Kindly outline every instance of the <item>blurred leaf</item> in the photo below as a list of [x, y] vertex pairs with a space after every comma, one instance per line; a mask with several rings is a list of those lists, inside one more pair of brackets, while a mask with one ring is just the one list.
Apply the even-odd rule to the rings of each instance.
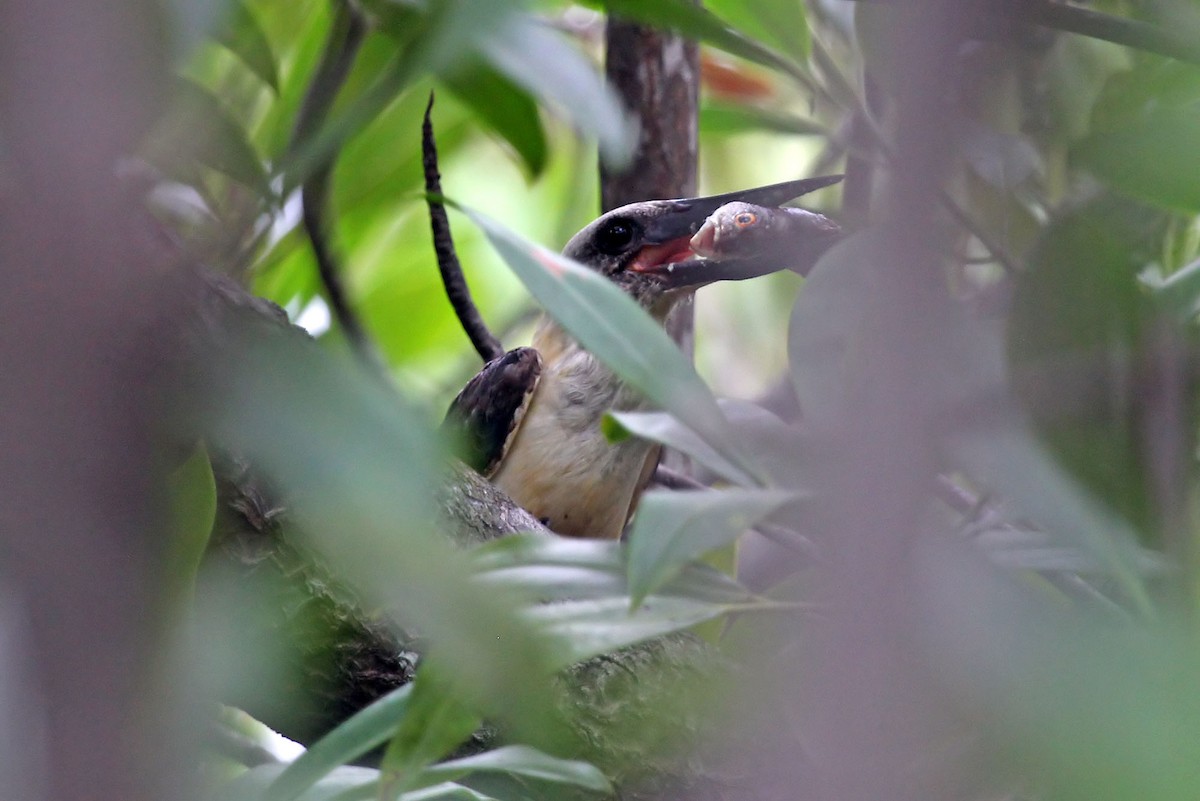
[[1072, 149], [1072, 156], [1077, 162], [1117, 189], [1167, 208], [1196, 212], [1200, 211], [1200, 182], [1194, 177], [1200, 173], [1200, 156], [1193, 145], [1200, 140], [1200, 104], [1181, 108], [1160, 108], [1144, 114], [1122, 126], [1094, 132]]
[[237, 348], [241, 360], [223, 385], [231, 388], [213, 425], [222, 445], [246, 456], [284, 492], [303, 543], [317, 549], [335, 573], [346, 578], [365, 601], [430, 637], [430, 658], [439, 658], [469, 701], [513, 728], [514, 734], [536, 745], [560, 729], [542, 677], [550, 672], [551, 646], [516, 617], [516, 600], [509, 593], [471, 583], [468, 559], [437, 532], [433, 488], [442, 475], [442, 453], [427, 418], [357, 365], [336, 362], [306, 339], [291, 337], [265, 345]]
[[532, 178], [538, 177], [545, 168], [547, 157], [547, 142], [537, 106], [527, 93], [521, 90], [505, 78], [482, 64], [475, 64], [463, 69], [450, 71], [442, 75], [442, 81], [486, 123], [512, 146], [520, 156]]
[[807, 59], [809, 46], [807, 17], [804, 4], [795, 0], [706, 0], [705, 7], [735, 27], [762, 41], [778, 47], [792, 59], [801, 64]]
[[254, 15], [241, 0], [232, 0], [229, 15], [225, 22], [212, 34], [215, 40], [235, 55], [256, 75], [273, 90], [279, 92], [279, 79], [275, 56], [271, 48], [269, 41]]
[[534, 606], [525, 610], [524, 618], [535, 626], [539, 632], [555, 639], [559, 645], [558, 656], [560, 666], [565, 667], [591, 657], [602, 655], [648, 640], [689, 629], [698, 624], [735, 612], [783, 608], [778, 604], [762, 600], [740, 604], [720, 605], [682, 597], [655, 595], [646, 599], [636, 610], [631, 612], [628, 597], [570, 600]]
[[1140, 282], [1152, 292], [1152, 299], [1156, 307], [1168, 314], [1179, 323], [1184, 323], [1194, 318], [1200, 311], [1200, 260], [1183, 267], [1164, 279], [1158, 274], [1143, 272], [1139, 277]]
[[1008, 336], [1008, 347], [1015, 388], [1055, 458], [1111, 510], [1145, 532], [1151, 529], [1155, 505], [1149, 495], [1138, 421], [1146, 355], [1141, 340], [1148, 305], [1135, 280], [1139, 265], [1133, 251], [1136, 231], [1133, 215], [1123, 206], [1109, 207], [1094, 203], [1048, 228], [1031, 259], [1032, 269], [1020, 278], [1014, 297]]
[[733, 612], [778, 608], [776, 604], [757, 597], [720, 572], [703, 564], [690, 564], [632, 613], [625, 578], [625, 561], [621, 543], [575, 540], [533, 534], [503, 538], [472, 551], [483, 587], [510, 587], [523, 592], [528, 599], [521, 616], [556, 643], [556, 666], [563, 667], [643, 641], [679, 631]]
[[[972, 534], [971, 541], [982, 550], [994, 564], [1004, 568], [1045, 572], [1106, 573], [1108, 568], [1096, 558], [1094, 554], [1076, 546], [1066, 545], [1061, 540], [1043, 531], [1009, 525]], [[1161, 572], [1164, 566], [1159, 555], [1146, 549], [1139, 549], [1136, 568], [1143, 573]]]
[[294, 147], [281, 167], [287, 188], [298, 186], [315, 166], [370, 124], [418, 78], [427, 73], [436, 74], [453, 69], [510, 29], [522, 0], [436, 0], [426, 6], [400, 5], [379, 0], [368, 5], [376, 14], [382, 30], [398, 40], [394, 56], [385, 64], [373, 70], [369, 80], [344, 86], [337, 111], [314, 136]]
[[[702, 7], [683, 0], [658, 0], [652, 3], [639, 0], [591, 0], [584, 5], [604, 8], [610, 15], [646, 25], [671, 30], [729, 53], [787, 74], [807, 85], [812, 81], [803, 66], [782, 56], [748, 36], [731, 28], [719, 18]], [[784, 37], [791, 38], [786, 32], [781, 32]]]
[[557, 31], [528, 15], [515, 15], [491, 32], [480, 44], [482, 55], [497, 70], [541, 100], [564, 110], [569, 120], [582, 131], [596, 138], [603, 158], [610, 166], [619, 167], [629, 160], [636, 142], [636, 134], [618, 98], [606, 84], [593, 64]]
[[506, 746], [470, 756], [441, 763], [425, 770], [420, 777], [420, 782], [453, 781], [478, 773], [502, 773], [517, 777], [540, 780], [557, 784], [565, 784], [603, 793], [612, 792], [612, 786], [604, 775], [594, 766], [586, 762], [556, 758], [526, 746]]
[[[816, 265], [799, 294], [792, 315], [789, 334], [789, 355], [793, 379], [805, 423], [814, 431], [823, 432], [854, 423], [843, 418], [849, 400], [859, 393], [876, 391], [872, 386], [880, 366], [863, 362], [864, 344], [877, 332], [880, 318], [889, 312], [891, 295], [904, 280], [894, 266], [897, 243], [912, 239], [911, 230], [881, 226], [859, 232], [834, 246]], [[997, 323], [973, 318], [963, 306], [940, 289], [920, 295], [919, 327], [912, 330], [914, 341], [926, 350], [911, 368], [924, 371], [916, 385], [922, 389], [927, 407], [950, 411], [1002, 395], [1005, 383], [1002, 344]], [[932, 264], [944, 261], [943, 256], [930, 251], [925, 255]]]
[[[629, 595], [624, 545], [616, 542], [592, 541], [530, 534], [509, 536], [479, 547], [472, 552], [477, 571], [476, 578], [486, 586], [508, 587], [525, 595], [531, 603], [569, 599], [625, 598]], [[718, 604], [751, 603], [755, 598], [749, 591], [727, 575], [704, 564], [688, 564], [672, 579], [658, 589], [658, 593]]]
[[744, 531], [795, 497], [787, 492], [757, 490], [715, 490], [694, 492], [658, 491], [643, 493], [628, 539], [628, 569], [632, 609], [636, 609], [646, 596], [656, 590], [685, 564], [707, 552], [735, 541]]
[[928, 578], [920, 587], [925, 596], [916, 614], [939, 676], [964, 710], [988, 722], [988, 749], [1015, 777], [1035, 777], [1045, 797], [1097, 801], [1171, 801], [1200, 794], [1200, 697], [1193, 690], [1200, 685], [1200, 665], [1193, 632], [1187, 624], [1116, 626], [1090, 615], [1070, 613], [1070, 607], [1048, 605], [1017, 583], [955, 550], [926, 548], [919, 570]]
[[462, 701], [453, 685], [439, 669], [436, 661], [425, 660], [418, 671], [411, 696], [381, 763], [382, 779], [390, 792], [417, 787], [418, 770], [445, 756], [469, 737], [482, 722]]
[[[341, 765], [296, 797], [300, 801], [366, 801], [379, 798], [381, 771], [370, 768]], [[279, 774], [283, 766], [275, 764], [255, 767], [241, 774], [232, 782], [216, 787], [222, 794], [212, 796], [213, 801], [256, 801], [267, 798], [263, 792]], [[442, 782], [394, 796], [400, 801], [495, 801], [490, 796], [454, 782]]]
[[[342, 801], [351, 798], [362, 798], [364, 790], [375, 786], [379, 772], [371, 768], [348, 766], [332, 766], [328, 771], [287, 798], [303, 801]], [[276, 763], [257, 766], [245, 771], [226, 784], [218, 784], [206, 798], [216, 801], [266, 801], [275, 798], [274, 788], [291, 766]]]
[[631, 435], [666, 445], [679, 451], [712, 470], [720, 476], [742, 486], [756, 486], [758, 482], [755, 477], [725, 458], [708, 444], [704, 439], [667, 412], [628, 412], [612, 410], [606, 414], [603, 425], [610, 440], [615, 441]]
[[727, 432], [725, 420], [710, 391], [664, 330], [635, 302], [610, 281], [582, 265], [520, 239], [514, 233], [475, 211], [466, 212], [484, 231], [505, 260], [547, 312], [588, 350], [643, 394], [700, 434], [721, 456], [754, 476], [754, 471]]
[[812, 135], [829, 136], [830, 132], [825, 126], [811, 119], [753, 106], [733, 105], [721, 105], [709, 103], [702, 107], [700, 113], [700, 127], [703, 132], [724, 134], [763, 130], [800, 135]]
[[342, 765], [358, 758], [386, 742], [393, 735], [399, 722], [405, 716], [413, 689], [412, 684], [394, 690], [348, 718], [311, 746], [277, 775], [263, 794], [264, 801], [290, 801], [300, 796], [314, 784]]
[[[451, 782], [447, 782], [411, 791], [401, 794], [398, 801], [497, 801], [490, 796], [466, 786]], [[338, 799], [338, 801], [346, 801], [346, 799]]]
[[152, 132], [145, 149], [146, 159], [169, 175], [179, 176], [182, 168], [185, 179], [193, 162], [215, 170], [246, 186], [267, 202], [273, 199], [264, 165], [240, 124], [227, 111], [221, 101], [204, 88], [189, 80], [181, 78], [175, 81], [172, 108]]
[[961, 151], [974, 172], [989, 184], [1001, 190], [1012, 190], [1042, 173], [1043, 166], [1040, 154], [1030, 141], [1024, 136], [999, 132], [985, 125], [969, 123], [961, 139]]
[[1046, 104], [1047, 115], [1062, 139], [1069, 141], [1081, 139], [1088, 133], [1094, 106], [1110, 76], [1130, 68], [1132, 61], [1128, 50], [1117, 45], [1082, 36], [1058, 36], [1042, 66], [1049, 100]]
[[189, 458], [168, 476], [168, 488], [173, 524], [166, 569], [167, 580], [172, 584], [170, 603], [185, 602], [191, 595], [197, 573], [209, 541], [217, 511], [217, 496], [215, 482], [207, 451], [203, 444], [197, 444]]
[[1092, 556], [1102, 569], [1113, 576], [1134, 605], [1145, 615], [1153, 609], [1141, 577], [1144, 565], [1137, 548], [1134, 532], [1118, 517], [1108, 514], [1056, 466], [1016, 416], [1000, 415], [989, 421], [978, 421], [968, 429], [962, 429], [949, 438], [948, 444], [954, 463], [1007, 497], [1014, 507], [1052, 535]]
[[[800, 489], [804, 484], [805, 452], [814, 450], [813, 443], [797, 428], [789, 426], [773, 414], [751, 402], [719, 398], [718, 404], [725, 416], [731, 431], [757, 469], [772, 479], [772, 485]], [[666, 412], [643, 412], [609, 411], [604, 420], [605, 434], [614, 440], [632, 435], [666, 445], [683, 453], [732, 483], [748, 487], [757, 486], [758, 480], [724, 458], [693, 431]]]

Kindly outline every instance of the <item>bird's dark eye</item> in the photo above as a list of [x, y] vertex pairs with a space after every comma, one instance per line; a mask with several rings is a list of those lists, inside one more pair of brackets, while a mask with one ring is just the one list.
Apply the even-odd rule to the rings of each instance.
[[602, 252], [609, 255], [617, 255], [623, 253], [633, 241], [637, 233], [636, 224], [629, 219], [617, 218], [606, 222], [598, 231], [596, 237], [596, 246]]

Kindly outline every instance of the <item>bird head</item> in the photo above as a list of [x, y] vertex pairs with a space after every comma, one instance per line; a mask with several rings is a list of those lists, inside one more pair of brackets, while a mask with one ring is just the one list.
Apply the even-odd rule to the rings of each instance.
[[[712, 213], [725, 204], [738, 201], [766, 207], [777, 207], [792, 199], [840, 181], [842, 176], [828, 176], [782, 183], [714, 196], [637, 202], [609, 211], [578, 232], [565, 246], [563, 254], [595, 270], [615, 283], [646, 308], [656, 307], [704, 284], [730, 277], [731, 271], [722, 269], [722, 258], [710, 256], [701, 260], [691, 246], [691, 240]], [[753, 265], [754, 258], [741, 255], [738, 259], [738, 275], [744, 277], [790, 266], [786, 264]], [[829, 227], [814, 230], [814, 237], [829, 238]], [[778, 260], [777, 250], [771, 258]]]

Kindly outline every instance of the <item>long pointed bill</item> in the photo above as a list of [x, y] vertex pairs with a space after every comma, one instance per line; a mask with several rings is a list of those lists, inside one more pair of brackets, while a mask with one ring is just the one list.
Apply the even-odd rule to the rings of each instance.
[[789, 182], [715, 196], [671, 201], [669, 211], [656, 217], [646, 232], [647, 245], [630, 266], [631, 270], [656, 276], [670, 288], [690, 287], [721, 280], [741, 280], [789, 268], [806, 275], [817, 259], [841, 234], [837, 224], [822, 215], [795, 208], [781, 208], [780, 204], [812, 191], [837, 183], [843, 176], [828, 176]]

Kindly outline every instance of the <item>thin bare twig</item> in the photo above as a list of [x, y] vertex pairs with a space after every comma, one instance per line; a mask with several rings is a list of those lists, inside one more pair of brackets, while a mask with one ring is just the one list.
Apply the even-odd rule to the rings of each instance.
[[449, 300], [467, 336], [485, 363], [502, 355], [505, 351], [500, 341], [487, 327], [473, 301], [456, 252], [445, 207], [439, 199], [442, 194], [436, 145], [431, 118], [435, 95], [431, 92], [425, 113], [422, 130], [422, 147], [426, 194], [434, 246], [443, 283]]
[[[301, 189], [303, 224], [311, 242], [320, 278], [328, 299], [332, 313], [358, 356], [372, 368], [379, 369], [380, 362], [362, 324], [351, 307], [341, 280], [339, 262], [327, 237], [326, 215], [329, 205], [330, 185], [337, 152], [332, 152], [317, 161], [302, 182]], [[353, 64], [367, 29], [366, 20], [353, 0], [340, 0], [336, 5], [335, 15], [325, 50], [309, 85], [296, 119], [291, 149], [294, 154], [319, 131]]]

